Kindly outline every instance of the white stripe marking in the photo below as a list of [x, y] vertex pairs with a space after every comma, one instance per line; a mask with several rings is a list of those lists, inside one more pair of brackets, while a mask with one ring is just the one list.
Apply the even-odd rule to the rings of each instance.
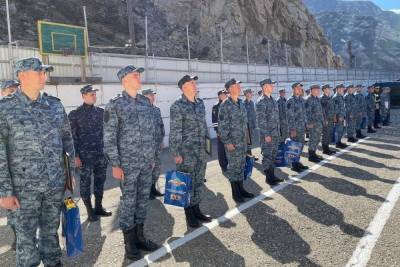
[[382, 204], [371, 223], [369, 225], [363, 238], [359, 242], [356, 249], [353, 253], [352, 257], [348, 262], [346, 266], [349, 267], [351, 266], [362, 267], [366, 266], [370, 258], [375, 245], [379, 238], [383, 229], [393, 210], [399, 198], [400, 194], [400, 176], [392, 188], [387, 197], [384, 203]]
[[330, 161], [347, 152], [359, 143], [363, 142], [370, 137], [366, 137], [366, 138], [358, 141], [358, 143], [354, 143], [345, 149], [327, 158], [321, 162], [312, 166], [311, 168], [295, 176], [290, 176], [286, 182], [273, 187], [269, 190], [242, 204], [228, 211], [223, 215], [209, 223], [205, 224], [201, 227], [178, 239], [169, 243], [165, 243], [161, 248], [154, 252], [147, 255], [142, 259], [127, 266], [132, 267], [145, 266], [150, 264], [161, 258], [167, 254], [216, 227], [227, 221], [247, 209], [253, 206], [266, 198], [271, 196], [275, 193], [280, 191], [291, 184], [299, 181], [305, 176], [321, 167]]

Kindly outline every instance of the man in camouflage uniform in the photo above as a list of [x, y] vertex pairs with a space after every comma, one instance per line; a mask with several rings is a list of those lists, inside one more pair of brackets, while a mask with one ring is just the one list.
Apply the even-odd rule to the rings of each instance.
[[161, 152], [164, 147], [163, 142], [165, 135], [165, 129], [161, 114], [160, 108], [154, 105], [156, 92], [151, 89], [147, 89], [142, 91], [142, 95], [148, 98], [153, 108], [155, 118], [156, 140], [156, 148], [155, 165], [153, 169], [152, 174], [153, 179], [150, 194], [150, 199], [155, 199], [156, 197], [160, 197], [164, 195], [157, 190], [156, 187], [157, 182], [161, 173]]
[[327, 84], [322, 87], [323, 94], [320, 99], [321, 105], [323, 110], [324, 120], [324, 124], [322, 134], [322, 142], [323, 154], [331, 155], [335, 154], [335, 152], [331, 150], [330, 151], [329, 145], [332, 139], [333, 130], [334, 124], [334, 110], [333, 101], [331, 97], [331, 88], [329, 84]]
[[283, 181], [283, 180], [275, 176], [274, 170], [275, 168], [275, 160], [280, 140], [280, 135], [279, 112], [278, 104], [272, 96], [275, 83], [269, 79], [265, 79], [259, 83], [263, 91], [263, 94], [257, 102], [256, 107], [258, 126], [260, 130], [260, 140], [263, 158], [262, 162], [263, 168], [266, 178], [266, 182], [270, 185], [275, 185]]
[[340, 148], [343, 149], [347, 147], [347, 145], [343, 143], [342, 142], [341, 140], [343, 135], [344, 129], [344, 122], [346, 115], [346, 111], [344, 98], [343, 93], [344, 95], [344, 88], [345, 88], [343, 84], [341, 84], [336, 86], [336, 92], [334, 96], [332, 98], [334, 109], [334, 117], [335, 129], [335, 133], [337, 137], [336, 144], [336, 148]]
[[[307, 119], [305, 107], [305, 101], [302, 96], [303, 88], [302, 90], [303, 85], [300, 83], [294, 83], [292, 86], [293, 92], [293, 96], [289, 98], [286, 104], [287, 110], [287, 115], [289, 135], [292, 140], [304, 144], [305, 142], [305, 136]], [[296, 172], [301, 172], [308, 169], [308, 167], [303, 165], [300, 161], [292, 164], [292, 170]]]
[[317, 155], [316, 151], [321, 138], [323, 127], [325, 123], [324, 115], [323, 111], [319, 97], [320, 93], [320, 85], [312, 85], [310, 88], [310, 95], [306, 101], [305, 105], [307, 117], [307, 127], [309, 130], [310, 137], [308, 145], [309, 147], [309, 161], [313, 162], [318, 163], [324, 159]]
[[367, 133], [375, 133], [376, 131], [372, 128], [374, 124], [375, 110], [374, 90], [374, 86], [369, 86], [368, 89], [368, 93], [365, 97], [366, 107], [367, 118], [368, 124], [368, 128]]
[[382, 122], [381, 111], [381, 95], [380, 88], [379, 86], [375, 86], [374, 89], [374, 96], [375, 106], [374, 127], [375, 129], [379, 129], [382, 127], [378, 125]]
[[[1, 83], [1, 85], [0, 90], [1, 88], [0, 95], [1, 97], [5, 97], [15, 93], [19, 85], [19, 82], [15, 80], [6, 80]], [[12, 210], [8, 210], [7, 213], [7, 222], [8, 224], [11, 228], [13, 232], [14, 240], [11, 246], [14, 251], [16, 248], [16, 244], [15, 225], [15, 214]]]
[[389, 124], [389, 120], [390, 102], [390, 88], [388, 87], [384, 87], [382, 90], [380, 106], [380, 111], [382, 119], [382, 125], [384, 126], [388, 126]]
[[347, 130], [347, 137], [348, 142], [354, 143], [358, 141], [354, 136], [357, 120], [357, 119], [356, 115], [358, 111], [357, 102], [356, 98], [354, 94], [354, 87], [353, 85], [349, 85], [348, 87], [347, 85], [347, 93], [344, 97], [345, 101], [346, 114]]
[[[46, 80], [46, 72], [54, 70], [52, 66], [45, 65], [37, 58], [26, 58], [16, 62], [15, 67], [16, 74], [21, 84], [20, 88], [13, 94], [0, 100], [0, 208], [15, 210], [17, 243], [16, 250], [16, 266], [38, 266], [42, 260], [44, 266], [61, 266], [61, 251], [57, 232], [60, 222], [60, 215], [63, 201], [66, 179], [63, 157], [63, 150], [73, 156], [69, 162], [71, 167], [70, 171], [73, 177], [74, 155], [73, 142], [68, 119], [63, 106], [59, 99], [40, 92], [44, 88]], [[40, 234], [37, 239], [38, 229]]]
[[362, 138], [360, 139], [367, 137], [362, 134], [362, 126], [363, 118], [365, 117], [366, 113], [366, 105], [365, 98], [362, 93], [362, 85], [357, 85], [356, 88], [356, 92], [354, 95], [356, 99], [356, 104], [357, 108], [356, 115], [356, 138]]
[[[253, 93], [251, 89], [246, 89], [245, 91], [244, 89], [244, 94], [245, 98], [244, 103], [247, 113], [248, 127], [249, 127], [251, 142], [252, 144], [248, 146], [248, 150], [247, 153], [248, 155], [252, 155], [252, 151], [251, 150], [254, 145], [256, 142], [257, 136], [256, 132], [257, 128], [256, 115], [255, 105], [252, 99], [253, 95]], [[256, 161], [259, 158], [255, 158]]]
[[119, 226], [123, 233], [125, 246], [125, 254], [128, 259], [133, 260], [137, 260], [141, 258], [140, 249], [151, 251], [157, 250], [160, 246], [156, 244], [144, 237], [144, 224], [152, 181], [152, 171], [154, 164], [156, 145], [156, 137], [154, 113], [151, 105], [148, 99], [137, 93], [141, 86], [140, 74], [145, 70], [142, 68], [137, 68], [132, 65], [128, 65], [120, 70], [117, 75], [124, 89], [122, 94], [110, 100], [105, 109], [104, 116], [104, 151], [107, 158], [112, 167], [112, 174], [114, 178], [121, 181], [121, 186], [122, 196], [120, 202]]
[[178, 85], [182, 92], [182, 96], [173, 103], [170, 109], [170, 132], [169, 141], [170, 149], [177, 167], [178, 171], [190, 173], [192, 180], [192, 184], [191, 197], [189, 207], [185, 208], [186, 221], [190, 227], [196, 228], [201, 226], [201, 222], [210, 222], [211, 218], [202, 213], [199, 206], [204, 188], [204, 181], [207, 162], [206, 147], [206, 138], [210, 138], [205, 117], [206, 112], [203, 100], [196, 97], [197, 91], [196, 81], [199, 77], [186, 75], [179, 80]]
[[223, 90], [218, 91], [218, 103], [215, 104], [212, 108], [212, 125], [214, 130], [215, 130], [217, 137], [217, 142], [218, 158], [219, 164], [221, 168], [222, 171], [225, 172], [227, 171], [227, 165], [228, 163], [225, 151], [224, 145], [221, 140], [218, 131], [218, 120], [219, 108], [222, 102], [226, 100], [228, 97], [228, 93], [225, 89]]
[[283, 143], [289, 137], [288, 132], [288, 127], [286, 111], [286, 101], [287, 101], [285, 97], [286, 93], [285, 89], [280, 89], [279, 92], [279, 96], [276, 101], [278, 105], [279, 110], [279, 114], [280, 134], [280, 142]]
[[[74, 142], [75, 154], [75, 166], [79, 168], [80, 184], [80, 194], [87, 211], [89, 221], [97, 221], [99, 216], [112, 216], [111, 212], [105, 210], [102, 206], [102, 202], [107, 169], [107, 162], [104, 156], [103, 149], [103, 109], [95, 106], [97, 98], [96, 93], [99, 89], [94, 89], [92, 85], [86, 85], [80, 89], [84, 103], [75, 110], [71, 111], [68, 117], [70, 122], [72, 134]], [[95, 209], [93, 210], [91, 199], [91, 182], [93, 174], [93, 193], [95, 197]]]
[[247, 112], [243, 102], [239, 98], [241, 89], [240, 84], [242, 82], [232, 79], [225, 83], [225, 87], [228, 91], [230, 95], [228, 99], [223, 102], [220, 107], [218, 124], [220, 137], [225, 146], [225, 149], [228, 160], [228, 166], [226, 174], [228, 177], [231, 184], [233, 199], [237, 202], [243, 202], [245, 198], [251, 198], [255, 195], [246, 191], [243, 186], [244, 172], [246, 160], [247, 147], [249, 143], [249, 131], [247, 121]]

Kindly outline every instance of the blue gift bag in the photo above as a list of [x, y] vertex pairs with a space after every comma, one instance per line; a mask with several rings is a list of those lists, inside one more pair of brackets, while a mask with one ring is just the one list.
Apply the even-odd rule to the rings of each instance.
[[283, 142], [279, 144], [277, 154], [275, 160], [275, 166], [278, 167], [283, 167], [287, 166], [287, 163], [285, 159], [286, 144]]
[[244, 180], [246, 180], [251, 177], [254, 164], [255, 158], [252, 156], [246, 155], [246, 161], [244, 173]]
[[295, 163], [299, 162], [300, 158], [303, 148], [303, 144], [292, 140], [288, 140], [286, 143], [285, 158], [285, 160], [288, 164]]
[[72, 257], [77, 255], [83, 252], [83, 247], [82, 230], [80, 220], [80, 216], [79, 209], [75, 202], [70, 197], [64, 200], [63, 210], [62, 225], [62, 235], [65, 239], [66, 249], [68, 257]]
[[192, 187], [192, 179], [190, 175], [186, 173], [175, 171], [168, 171], [166, 174], [165, 192], [164, 199], [164, 204], [168, 204], [171, 205], [185, 208], [189, 206], [190, 200], [190, 194]]
[[332, 135], [331, 144], [336, 144], [338, 141], [338, 136], [336, 130], [336, 124], [333, 128]]

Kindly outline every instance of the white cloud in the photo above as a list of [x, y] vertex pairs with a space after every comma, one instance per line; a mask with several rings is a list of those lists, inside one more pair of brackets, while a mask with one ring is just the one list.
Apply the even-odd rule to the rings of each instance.
[[400, 9], [391, 9], [388, 11], [391, 11], [395, 13], [400, 14]]

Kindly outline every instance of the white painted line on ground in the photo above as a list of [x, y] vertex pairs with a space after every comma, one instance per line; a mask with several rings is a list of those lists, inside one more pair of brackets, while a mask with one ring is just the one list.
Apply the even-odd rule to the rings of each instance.
[[145, 256], [144, 258], [127, 266], [132, 267], [145, 266], [150, 264], [183, 245], [207, 232], [212, 229], [224, 223], [239, 214], [243, 211], [253, 206], [266, 198], [271, 196], [275, 193], [280, 191], [291, 184], [297, 182], [310, 173], [314, 171], [341, 155], [349, 151], [359, 143], [363, 142], [370, 137], [367, 137], [358, 141], [358, 143], [354, 143], [345, 149], [340, 151], [334, 155], [330, 156], [321, 162], [312, 166], [310, 169], [303, 172], [298, 175], [289, 177], [289, 178], [286, 182], [273, 187], [269, 190], [242, 204], [228, 211], [223, 215], [209, 223], [205, 224], [201, 227], [180, 238], [169, 243], [165, 243], [161, 248], [154, 252]]
[[362, 267], [366, 266], [370, 258], [375, 245], [379, 238], [383, 229], [393, 210], [399, 198], [400, 194], [400, 177], [399, 177], [389, 193], [385, 201], [378, 210], [374, 218], [369, 225], [364, 236], [359, 242], [356, 249], [348, 262], [346, 266], [349, 267]]

